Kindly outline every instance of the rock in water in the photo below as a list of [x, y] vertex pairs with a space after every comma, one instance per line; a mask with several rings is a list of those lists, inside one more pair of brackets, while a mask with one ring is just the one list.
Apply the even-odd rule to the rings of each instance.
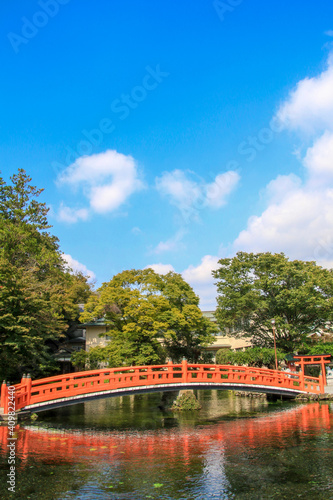
[[201, 409], [201, 406], [196, 397], [192, 391], [182, 391], [182, 393], [178, 395], [171, 408], [171, 410], [176, 411], [197, 410]]

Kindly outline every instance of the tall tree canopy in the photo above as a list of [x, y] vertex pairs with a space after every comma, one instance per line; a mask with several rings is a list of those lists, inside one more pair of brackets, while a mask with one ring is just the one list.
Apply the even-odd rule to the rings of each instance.
[[[237, 366], [245, 365], [251, 367], [260, 367], [258, 368], [266, 367], [271, 369], [275, 369], [275, 350], [270, 348], [253, 347], [245, 350], [246, 351], [232, 351], [228, 349], [221, 349], [217, 351], [216, 356], [216, 363], [222, 365], [226, 364], [239, 365]], [[284, 360], [286, 354], [278, 350], [277, 351], [277, 360], [280, 361]]]
[[333, 272], [318, 266], [315, 262], [291, 261], [283, 254], [260, 253], [258, 254], [239, 252], [236, 257], [219, 260], [220, 268], [212, 272], [217, 281], [218, 299], [218, 305], [216, 317], [221, 329], [234, 326], [238, 327], [242, 335], [251, 336], [254, 344], [263, 347], [273, 347], [272, 325], [270, 321], [275, 320], [276, 332], [276, 343], [279, 348], [287, 352], [295, 350], [308, 340], [307, 335], [325, 326], [326, 322], [332, 319], [333, 313]]
[[35, 375], [46, 374], [52, 365], [52, 360], [45, 341], [58, 339], [66, 328], [68, 323], [79, 316], [78, 303], [87, 299], [90, 290], [85, 277], [79, 274], [75, 275], [67, 268], [61, 256], [57, 239], [48, 232], [49, 226], [47, 220], [48, 207], [37, 200], [43, 189], [38, 189], [30, 184], [31, 179], [21, 168], [11, 179], [11, 184], [7, 184], [0, 176], [0, 351], [0, 377], [17, 380], [23, 372], [31, 371]]
[[104, 283], [94, 296], [90, 298], [81, 317], [81, 321], [89, 321], [103, 317], [108, 326], [107, 336], [111, 339], [107, 346], [102, 348], [98, 347], [91, 353], [99, 360], [108, 362], [109, 366], [157, 364], [163, 362], [167, 356], [178, 362], [184, 356], [191, 361], [197, 361], [202, 354], [202, 348], [213, 341], [212, 333], [216, 331], [216, 327], [203, 316], [198, 306], [199, 299], [190, 286], [182, 278], [179, 274], [170, 272], [166, 275], [159, 275], [151, 269], [125, 271], [118, 274], [108, 283]]

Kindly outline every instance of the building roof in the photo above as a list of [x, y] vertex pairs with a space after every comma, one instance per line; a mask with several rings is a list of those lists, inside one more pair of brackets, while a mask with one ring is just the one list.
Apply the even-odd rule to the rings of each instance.
[[92, 321], [79, 325], [83, 327], [92, 326], [106, 326], [107, 324], [104, 318], [103, 318]]

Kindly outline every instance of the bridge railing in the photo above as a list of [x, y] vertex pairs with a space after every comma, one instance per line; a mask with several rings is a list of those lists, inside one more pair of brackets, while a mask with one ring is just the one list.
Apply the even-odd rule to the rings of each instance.
[[[32, 381], [30, 377], [24, 377], [21, 382], [15, 386], [16, 411], [30, 405], [65, 398], [79, 396], [91, 393], [144, 386], [150, 386], [181, 383], [190, 385], [198, 383], [244, 385], [259, 385], [267, 387], [284, 388], [318, 394], [325, 392], [322, 378], [304, 376], [303, 373], [286, 372], [266, 369], [240, 366], [195, 364], [188, 363], [184, 360], [181, 364], [175, 364], [169, 363], [164, 365], [109, 368], [60, 375]], [[4, 413], [8, 413], [8, 398], [6, 394], [7, 386], [3, 384], [1, 391], [1, 405], [4, 409]]]

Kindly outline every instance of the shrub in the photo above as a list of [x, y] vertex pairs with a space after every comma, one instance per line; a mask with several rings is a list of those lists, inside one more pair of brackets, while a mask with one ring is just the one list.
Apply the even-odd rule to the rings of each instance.
[[[234, 352], [226, 349], [221, 349], [217, 352], [216, 357], [216, 363], [218, 364], [247, 365], [253, 367], [259, 367], [266, 366], [270, 368], [275, 368], [275, 353], [274, 349], [267, 348], [253, 347], [255, 348], [250, 348], [245, 351], [238, 351]], [[278, 361], [282, 361], [286, 355], [282, 352], [277, 350], [277, 355]]]
[[196, 397], [191, 391], [186, 391], [183, 393], [178, 395], [178, 396], [174, 402], [171, 409], [174, 411], [180, 411], [197, 410], [201, 409], [201, 406]]

